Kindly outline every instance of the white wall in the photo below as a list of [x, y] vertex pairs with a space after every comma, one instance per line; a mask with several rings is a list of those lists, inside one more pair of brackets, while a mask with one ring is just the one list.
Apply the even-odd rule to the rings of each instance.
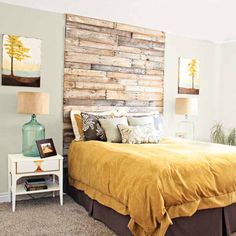
[[[62, 104], [63, 100], [62, 96], [63, 92], [63, 66], [64, 44], [64, 16], [60, 14], [46, 12], [8, 5], [0, 3], [0, 34], [12, 34], [29, 37], [38, 38], [42, 40], [42, 52], [41, 87], [37, 88], [6, 86], [0, 85], [0, 192], [7, 192], [7, 155], [10, 153], [21, 153], [21, 129], [23, 124], [30, 120], [30, 116], [27, 115], [17, 114], [16, 99], [16, 95], [18, 91], [40, 91], [50, 93], [50, 114], [48, 115], [38, 117], [39, 122], [45, 125], [47, 137], [53, 137], [58, 153], [62, 153]], [[0, 46], [2, 43], [2, 38], [0, 35]], [[1, 54], [1, 45], [0, 47], [0, 58], [2, 58]]]
[[218, 117], [218, 121], [222, 122], [222, 123], [226, 129], [236, 128], [236, 42], [231, 42], [233, 43], [222, 44], [221, 47], [221, 61], [220, 82], [218, 92], [218, 105], [219, 103], [218, 110], [219, 112]]
[[[165, 70], [164, 114], [166, 130], [166, 134], [170, 136], [174, 136], [178, 122], [185, 117], [175, 115], [175, 97], [183, 97], [192, 96], [198, 98], [199, 108], [199, 116], [189, 118], [195, 121], [195, 138], [199, 140], [206, 141], [210, 141], [210, 131], [212, 126], [217, 118], [217, 94], [219, 75], [219, 56], [220, 46], [216, 44], [205, 41], [191, 39], [183, 37], [167, 34], [166, 43]], [[192, 58], [196, 58], [200, 60], [200, 95], [178, 95], [177, 89], [178, 85], [178, 57]]]

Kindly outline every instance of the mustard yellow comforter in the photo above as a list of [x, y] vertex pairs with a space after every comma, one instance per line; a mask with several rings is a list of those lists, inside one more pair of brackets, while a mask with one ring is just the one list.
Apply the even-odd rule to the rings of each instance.
[[70, 184], [78, 189], [82, 190], [90, 197], [124, 215], [129, 214], [131, 218], [128, 227], [134, 235], [153, 235], [160, 236], [164, 235], [173, 218], [184, 216], [190, 216], [200, 209], [222, 207], [230, 204], [236, 202], [236, 148], [222, 145], [196, 142], [191, 142], [175, 139], [165, 139], [159, 144], [120, 144], [95, 141], [79, 142], [73, 142], [70, 147], [69, 156], [69, 170]]

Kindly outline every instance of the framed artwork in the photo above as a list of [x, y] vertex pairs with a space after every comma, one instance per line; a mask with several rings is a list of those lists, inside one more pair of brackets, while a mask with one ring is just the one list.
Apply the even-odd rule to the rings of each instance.
[[2, 54], [2, 85], [11, 86], [40, 87], [40, 78], [41, 56], [41, 40], [33, 38], [27, 38], [19, 36], [13, 35], [3, 35]]
[[199, 60], [195, 59], [179, 58], [179, 62], [178, 81], [178, 94], [189, 94], [198, 95], [199, 93]]
[[39, 153], [41, 158], [44, 158], [57, 155], [57, 153], [52, 139], [50, 137], [49, 139], [37, 140], [36, 142]]

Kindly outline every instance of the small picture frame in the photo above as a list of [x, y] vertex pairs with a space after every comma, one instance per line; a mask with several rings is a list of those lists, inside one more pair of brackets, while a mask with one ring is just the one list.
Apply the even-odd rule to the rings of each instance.
[[50, 139], [37, 140], [36, 142], [39, 153], [41, 158], [44, 158], [57, 155], [57, 154], [52, 138], [48, 138]]

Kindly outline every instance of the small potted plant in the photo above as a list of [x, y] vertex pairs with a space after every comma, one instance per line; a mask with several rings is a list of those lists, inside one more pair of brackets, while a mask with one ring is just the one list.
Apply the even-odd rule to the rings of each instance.
[[228, 135], [226, 135], [224, 131], [223, 126], [221, 123], [217, 123], [212, 127], [211, 134], [211, 140], [215, 143], [223, 144], [228, 145], [236, 146], [236, 129], [231, 129]]

